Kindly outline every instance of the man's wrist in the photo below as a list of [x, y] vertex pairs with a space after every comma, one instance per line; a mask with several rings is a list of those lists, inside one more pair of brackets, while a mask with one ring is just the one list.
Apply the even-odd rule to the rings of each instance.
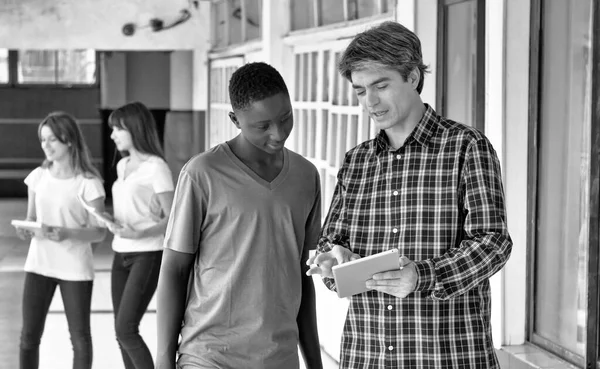
[[332, 250], [334, 245], [329, 242], [324, 242], [320, 244], [319, 244], [316, 249], [316, 255], [328, 252]]
[[432, 261], [428, 260], [422, 260], [418, 261], [414, 261], [414, 263], [417, 275], [417, 282], [414, 291], [420, 292], [433, 290], [435, 283], [435, 267]]

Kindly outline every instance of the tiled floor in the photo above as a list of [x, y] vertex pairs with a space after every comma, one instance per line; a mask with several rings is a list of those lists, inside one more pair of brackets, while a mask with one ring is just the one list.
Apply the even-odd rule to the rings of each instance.
[[[28, 243], [18, 239], [10, 225], [10, 219], [24, 219], [26, 208], [26, 201], [0, 199], [0, 369], [18, 369], [18, 344], [21, 325], [21, 304], [24, 275], [22, 270], [28, 249]], [[112, 253], [108, 240], [96, 247], [95, 254], [96, 278], [94, 282], [92, 301], [92, 318], [91, 325], [94, 350], [94, 369], [123, 369], [119, 348], [114, 337], [112, 306], [110, 296], [110, 264], [112, 260]], [[72, 366], [72, 351], [65, 317], [59, 293], [56, 293], [48, 315], [40, 349], [40, 369], [66, 369]], [[153, 300], [141, 323], [140, 332], [153, 352], [156, 345], [155, 300]], [[333, 361], [324, 362], [326, 369], [337, 368]]]

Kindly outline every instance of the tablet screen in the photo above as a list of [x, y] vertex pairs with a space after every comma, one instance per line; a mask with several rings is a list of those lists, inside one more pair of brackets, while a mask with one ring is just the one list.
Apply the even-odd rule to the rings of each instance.
[[398, 249], [392, 249], [355, 260], [339, 265], [334, 266], [332, 269], [337, 289], [337, 293], [339, 297], [346, 297], [367, 291], [366, 285], [366, 281], [372, 278], [374, 274], [386, 271], [399, 269], [400, 263]]

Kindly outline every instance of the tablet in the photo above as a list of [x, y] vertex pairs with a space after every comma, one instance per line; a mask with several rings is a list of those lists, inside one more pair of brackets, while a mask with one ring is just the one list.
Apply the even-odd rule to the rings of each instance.
[[11, 225], [17, 228], [20, 228], [25, 229], [34, 233], [35, 234], [42, 231], [42, 224], [38, 222], [31, 221], [17, 220], [11, 220]]
[[79, 194], [77, 197], [84, 208], [99, 221], [102, 223], [107, 223], [117, 225], [115, 220], [113, 216], [106, 212], [98, 212], [96, 208], [95, 208], [90, 204]]
[[386, 251], [338, 265], [333, 266], [332, 270], [337, 288], [337, 293], [340, 298], [350, 296], [368, 291], [366, 287], [366, 281], [372, 278], [373, 275], [380, 272], [399, 269], [400, 262], [398, 249], [391, 249]]

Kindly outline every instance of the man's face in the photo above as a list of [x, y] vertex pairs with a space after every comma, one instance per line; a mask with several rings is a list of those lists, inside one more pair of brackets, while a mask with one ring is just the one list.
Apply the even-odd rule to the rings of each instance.
[[390, 68], [378, 65], [373, 65], [359, 70], [353, 71], [351, 75], [352, 81], [352, 86], [356, 93], [359, 101], [362, 106], [369, 114], [375, 123], [377, 130], [385, 130], [398, 125], [404, 125], [412, 110], [421, 106], [419, 95], [416, 90], [418, 82], [418, 73], [413, 72], [406, 82], [399, 71]]
[[250, 143], [257, 148], [269, 154], [275, 154], [281, 151], [293, 127], [293, 112], [288, 94], [283, 93], [279, 93], [263, 100], [252, 103], [250, 107], [244, 110], [239, 110], [234, 113], [230, 113], [230, 117], [234, 123], [242, 132], [242, 136]]

